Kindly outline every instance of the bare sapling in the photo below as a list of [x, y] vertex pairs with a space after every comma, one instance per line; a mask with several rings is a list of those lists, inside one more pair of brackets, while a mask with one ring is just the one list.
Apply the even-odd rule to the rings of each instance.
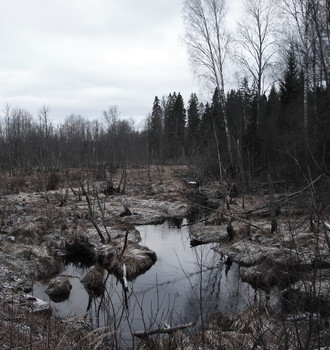
[[102, 244], [105, 244], [105, 238], [95, 219], [95, 215], [91, 200], [89, 193], [85, 189], [83, 182], [81, 181], [80, 185], [82, 190], [83, 195], [85, 195], [87, 201], [89, 212], [90, 217], [90, 221], [91, 221], [98, 234]]
[[268, 176], [269, 195], [270, 217], [271, 215], [271, 233], [273, 233], [277, 231], [276, 209], [276, 207], [274, 199], [274, 189], [273, 184], [270, 173]]

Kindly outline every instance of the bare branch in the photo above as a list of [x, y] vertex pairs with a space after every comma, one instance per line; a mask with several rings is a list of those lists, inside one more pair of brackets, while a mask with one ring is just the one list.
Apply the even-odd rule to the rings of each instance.
[[134, 336], [140, 338], [146, 338], [151, 335], [160, 334], [171, 334], [180, 330], [182, 330], [191, 327], [195, 325], [195, 322], [191, 322], [186, 324], [185, 324], [174, 327], [168, 328], [162, 328], [154, 330], [146, 331], [145, 332], [141, 331], [133, 333]]

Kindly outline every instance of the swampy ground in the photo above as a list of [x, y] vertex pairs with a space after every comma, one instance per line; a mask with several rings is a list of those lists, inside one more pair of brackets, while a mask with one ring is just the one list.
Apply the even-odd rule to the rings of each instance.
[[[125, 187], [119, 185], [123, 174], [120, 170], [113, 174], [114, 188], [121, 187], [121, 192], [107, 193], [104, 169], [72, 170], [50, 173], [36, 171], [29, 174], [2, 174], [0, 186], [0, 342], [5, 350], [29, 345], [31, 349], [76, 349], [107, 348], [110, 335], [106, 335], [100, 330], [94, 330], [82, 319], [73, 317], [65, 320], [53, 318], [48, 305], [31, 296], [33, 283], [38, 280], [48, 280], [63, 271], [67, 253], [66, 244], [78, 237], [85, 237], [96, 250], [111, 245], [113, 241], [124, 243], [126, 232], [128, 241], [138, 243], [139, 239], [135, 226], [159, 223], [167, 219], [188, 217], [192, 242], [198, 244], [217, 243], [214, 248], [222, 259], [240, 264], [240, 278], [267, 295], [276, 294], [276, 304], [265, 298], [252, 301], [245, 311], [230, 315], [219, 313], [203, 316], [201, 325], [188, 332], [178, 332], [162, 337], [156, 334], [137, 341], [135, 348], [166, 349], [328, 349], [330, 345], [329, 311], [330, 307], [330, 236], [327, 226], [330, 221], [329, 178], [322, 177], [300, 184], [280, 183], [253, 183], [243, 189], [231, 182], [205, 181], [194, 184], [195, 179], [190, 170], [183, 166], [168, 166], [134, 169], [127, 169]], [[106, 243], [101, 243], [100, 232], [105, 237]], [[132, 215], [124, 215], [127, 207]]]

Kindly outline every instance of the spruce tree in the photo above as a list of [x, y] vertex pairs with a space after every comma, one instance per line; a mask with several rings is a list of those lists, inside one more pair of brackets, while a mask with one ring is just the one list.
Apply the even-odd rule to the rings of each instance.
[[201, 165], [204, 170], [204, 175], [211, 175], [218, 176], [219, 170], [217, 159], [217, 150], [214, 135], [213, 121], [212, 108], [210, 104], [206, 103], [201, 119], [200, 124], [199, 148], [202, 156], [201, 158], [202, 162]]
[[199, 140], [199, 131], [200, 123], [199, 106], [198, 99], [196, 94], [192, 92], [190, 99], [188, 103], [187, 116], [187, 153], [188, 157], [194, 156], [196, 154]]
[[176, 129], [176, 122], [174, 112], [174, 107], [177, 96], [175, 92], [174, 93], [170, 93], [166, 101], [165, 109], [164, 130], [164, 149], [165, 155], [168, 160], [173, 159], [175, 155]]
[[285, 60], [285, 66], [282, 80], [280, 83], [280, 90], [281, 112], [279, 118], [279, 127], [282, 133], [288, 135], [298, 127], [303, 111], [303, 80], [302, 75], [300, 72], [293, 46], [288, 51]]
[[152, 112], [150, 120], [149, 146], [149, 149], [150, 153], [153, 157], [155, 159], [161, 160], [162, 142], [162, 116], [163, 112], [161, 107], [159, 98], [156, 96], [154, 100]]
[[175, 162], [184, 155], [185, 135], [185, 130], [186, 116], [183, 98], [179, 92], [177, 95], [175, 91], [173, 94], [169, 94], [166, 104], [165, 111], [165, 122], [164, 126], [165, 146], [165, 152], [167, 159]]
[[176, 158], [181, 158], [184, 156], [185, 142], [185, 133], [186, 115], [186, 111], [184, 106], [184, 102], [181, 94], [179, 92], [178, 94], [175, 101], [174, 108], [174, 114], [176, 130], [175, 131], [175, 149], [174, 153]]

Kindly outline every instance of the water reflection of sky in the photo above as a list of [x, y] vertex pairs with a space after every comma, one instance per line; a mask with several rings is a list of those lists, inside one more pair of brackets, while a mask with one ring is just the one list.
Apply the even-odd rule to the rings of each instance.
[[[112, 274], [107, 279], [107, 290], [103, 298], [99, 298], [93, 301], [92, 310], [88, 315], [88, 319], [98, 326], [106, 325], [110, 322], [122, 322], [121, 331], [128, 335], [133, 331], [140, 331], [146, 328], [152, 328], [163, 327], [165, 323], [173, 326], [183, 322], [199, 321], [201, 312], [205, 315], [216, 310], [228, 312], [233, 312], [241, 310], [253, 299], [254, 293], [251, 287], [247, 284], [242, 282], [239, 277], [239, 266], [233, 263], [226, 274], [224, 262], [219, 254], [213, 252], [211, 244], [190, 248], [188, 225], [181, 228], [171, 227], [166, 223], [161, 225], [149, 225], [136, 227], [140, 232], [143, 244], [156, 252], [158, 259], [155, 265], [149, 270], [134, 281], [129, 283], [128, 304], [128, 312], [123, 306], [123, 294], [121, 285]], [[86, 272], [70, 264], [64, 273], [70, 276], [70, 281], [73, 286], [70, 297], [67, 301], [60, 303], [51, 303], [55, 314], [65, 316], [73, 314], [82, 315], [86, 312], [89, 300], [88, 295], [79, 280]], [[48, 286], [37, 282], [34, 288], [34, 295], [45, 300], [49, 300], [44, 291]]]

